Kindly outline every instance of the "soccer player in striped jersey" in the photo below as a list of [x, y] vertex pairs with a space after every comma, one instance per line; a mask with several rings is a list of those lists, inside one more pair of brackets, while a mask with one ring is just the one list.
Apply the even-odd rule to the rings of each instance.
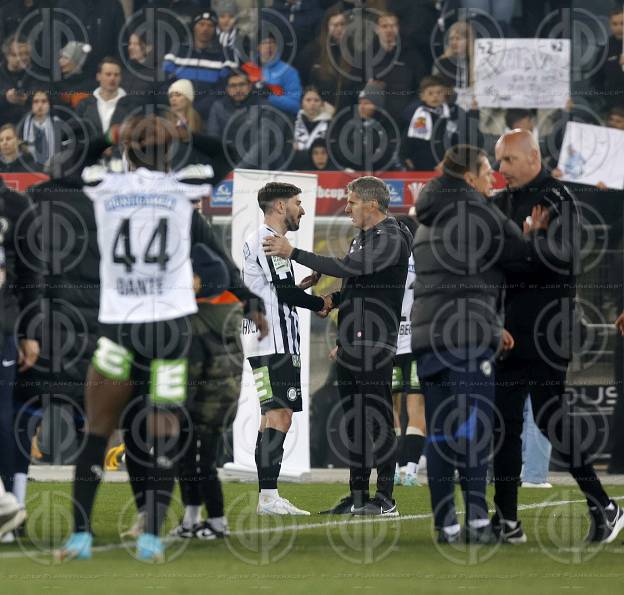
[[[392, 387], [395, 425], [395, 431], [399, 440], [398, 457], [395, 474], [395, 485], [413, 486], [419, 485], [417, 481], [418, 463], [425, 444], [425, 429], [424, 398], [421, 392], [416, 366], [416, 359], [411, 352], [411, 325], [410, 318], [413, 301], [415, 274], [415, 266], [413, 255], [410, 255], [397, 342], [397, 350], [393, 364]], [[402, 215], [396, 217], [397, 221], [405, 225], [414, 236], [416, 229], [416, 222], [413, 217]], [[403, 395], [404, 394], [407, 413], [407, 426], [404, 436], [402, 432], [401, 415]], [[405, 467], [405, 473], [401, 475], [401, 467]]]
[[290, 260], [276, 256], [266, 256], [262, 246], [263, 239], [268, 236], [282, 236], [289, 231], [296, 231], [305, 212], [301, 205], [301, 190], [293, 185], [271, 181], [258, 191], [258, 203], [264, 214], [264, 221], [260, 228], [247, 239], [243, 247], [244, 259], [243, 276], [245, 285], [264, 300], [269, 331], [265, 338], [260, 338], [253, 324], [243, 321], [243, 342], [246, 355], [252, 368], [261, 409], [261, 421], [257, 439], [255, 455], [260, 490], [257, 514], [282, 515], [309, 515], [309, 512], [301, 510], [279, 495], [277, 485], [283, 454], [284, 439], [291, 425], [293, 413], [302, 411], [302, 402], [300, 376], [300, 343], [297, 306], [312, 310], [324, 318], [332, 307], [326, 299], [308, 294], [295, 284], [294, 270]]

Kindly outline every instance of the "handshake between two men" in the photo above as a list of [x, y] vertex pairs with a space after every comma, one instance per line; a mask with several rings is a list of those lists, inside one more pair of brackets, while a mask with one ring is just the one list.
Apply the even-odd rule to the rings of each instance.
[[[287, 238], [284, 236], [268, 236], [264, 238], [262, 246], [267, 256], [277, 256], [283, 258], [290, 259], [294, 249]], [[304, 278], [298, 285], [299, 288], [305, 290], [316, 285], [321, 278], [321, 274], [317, 272], [313, 272], [312, 274]], [[316, 313], [320, 318], [326, 318], [335, 306], [331, 295], [321, 296], [325, 303], [324, 308]]]

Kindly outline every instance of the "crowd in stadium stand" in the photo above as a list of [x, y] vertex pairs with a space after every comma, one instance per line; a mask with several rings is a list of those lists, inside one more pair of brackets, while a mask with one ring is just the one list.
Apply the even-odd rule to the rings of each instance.
[[[479, 146], [492, 155], [494, 142], [503, 131], [517, 127], [531, 130], [541, 144], [545, 164], [555, 171], [566, 123], [576, 121], [624, 129], [624, 13], [621, 6], [602, 1], [594, 5], [596, 34], [584, 63], [573, 67], [580, 72], [565, 109], [481, 109], [474, 96], [474, 40], [483, 36], [532, 37], [553, 36], [544, 28], [552, 12], [565, 8], [559, 1], [531, 2], [460, 0], [266, 0], [260, 3], [249, 0], [147, 0], [99, 2], [92, 0], [0, 0], [0, 30], [3, 54], [0, 69], [0, 172], [46, 171], [52, 158], [79, 128], [90, 136], [104, 134], [136, 109], [152, 102], [169, 107], [171, 119], [178, 128], [221, 139], [230, 167], [317, 170], [433, 170], [448, 147], [461, 142]], [[64, 44], [51, 57], [46, 53], [43, 22], [47, 8], [63, 9], [52, 13], [52, 25], [63, 31]], [[167, 35], [151, 35], [145, 25], [150, 8], [156, 19], [167, 19]], [[109, 168], [117, 168], [114, 150], [104, 157]], [[196, 151], [185, 160], [211, 161]]]

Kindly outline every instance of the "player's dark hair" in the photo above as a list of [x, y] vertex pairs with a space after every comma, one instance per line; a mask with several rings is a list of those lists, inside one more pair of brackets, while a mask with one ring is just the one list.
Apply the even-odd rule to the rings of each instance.
[[531, 110], [527, 109], [517, 108], [507, 109], [505, 115], [505, 123], [507, 128], [511, 129], [515, 128], [514, 124], [521, 120], [525, 118], [533, 118], [534, 114]]
[[487, 157], [486, 152], [475, 146], [463, 144], [464, 145], [456, 145], [448, 149], [444, 156], [442, 164], [444, 174], [457, 178], [463, 178], [464, 174], [468, 172], [478, 175], [482, 163], [482, 159]]
[[302, 193], [302, 190], [293, 184], [278, 182], [269, 182], [258, 191], [258, 203], [262, 211], [266, 213], [268, 208], [272, 205], [275, 200], [282, 199], [286, 200]]
[[122, 145], [126, 151], [128, 159], [133, 166], [157, 171], [169, 171], [171, 149], [174, 141], [172, 127], [173, 125], [163, 118], [152, 114], [143, 117], [134, 115], [124, 121], [122, 128]]
[[608, 16], [609, 19], [614, 16], [623, 14], [623, 10], [621, 5], [619, 6], [615, 3], [609, 11]]

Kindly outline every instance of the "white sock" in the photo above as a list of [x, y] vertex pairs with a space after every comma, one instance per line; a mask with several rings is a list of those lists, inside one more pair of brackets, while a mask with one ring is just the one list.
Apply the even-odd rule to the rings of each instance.
[[408, 462], [407, 467], [407, 474], [414, 475], [416, 475], [418, 470], [418, 464], [413, 462]]
[[225, 516], [220, 516], [222, 517], [213, 517], [209, 518], [210, 523], [218, 530], [222, 531], [227, 525], [227, 520]]
[[28, 476], [24, 473], [15, 473], [13, 480], [13, 492], [20, 506], [24, 507], [26, 494]]
[[398, 474], [400, 473], [400, 467], [398, 463], [396, 463], [395, 466], [395, 473]]
[[185, 512], [183, 520], [182, 525], [186, 527], [192, 527], [200, 522], [201, 518], [201, 506], [197, 505], [187, 505], [185, 508]]
[[484, 527], [490, 524], [490, 523], [489, 519], [476, 519], [469, 521], [469, 526], [476, 529]]
[[443, 532], [450, 536], [457, 534], [460, 530], [460, 525], [456, 523], [456, 524], [448, 526], [443, 527]]
[[278, 489], [261, 489], [260, 494], [262, 497], [273, 499], [279, 497]]

